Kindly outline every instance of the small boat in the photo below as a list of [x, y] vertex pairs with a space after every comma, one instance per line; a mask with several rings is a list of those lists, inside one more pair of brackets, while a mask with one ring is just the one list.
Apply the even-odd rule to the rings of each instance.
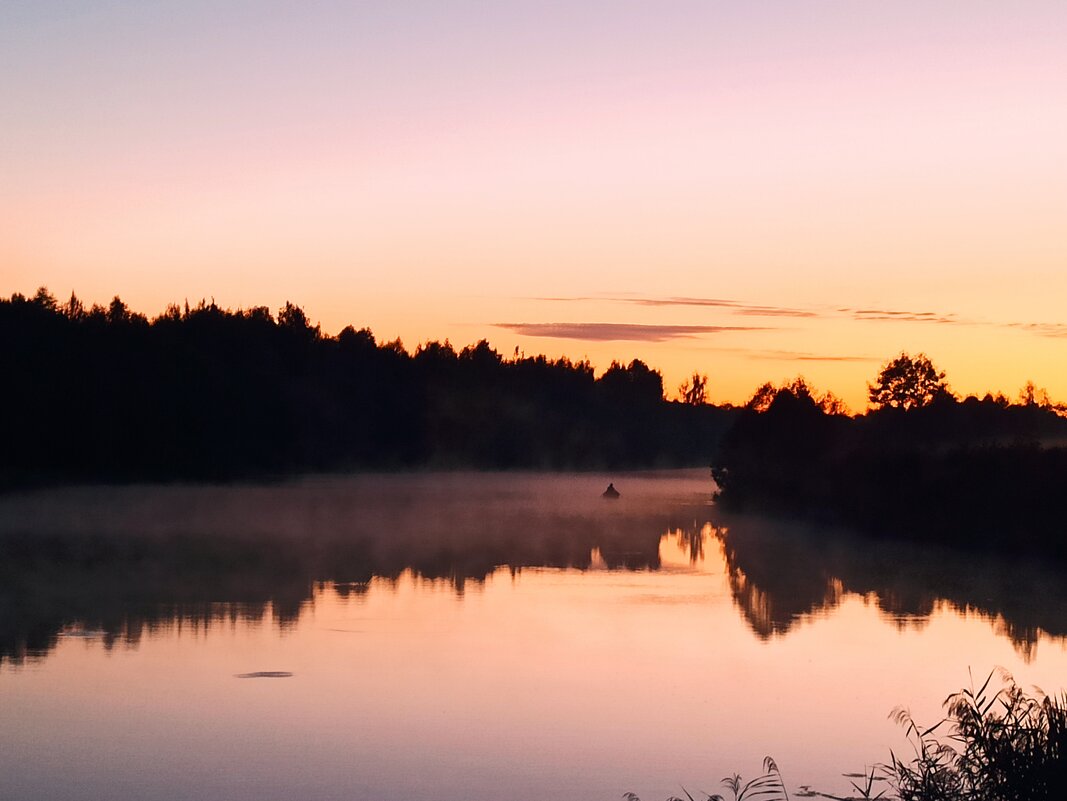
[[607, 489], [602, 493], [602, 497], [608, 499], [617, 499], [620, 497], [620, 493], [615, 489], [613, 483], [609, 483]]

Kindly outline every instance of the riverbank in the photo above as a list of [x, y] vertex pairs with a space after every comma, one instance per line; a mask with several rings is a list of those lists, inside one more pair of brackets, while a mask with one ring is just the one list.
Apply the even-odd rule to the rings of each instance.
[[827, 413], [810, 399], [782, 390], [766, 411], [746, 410], [723, 439], [712, 469], [719, 488], [718, 501], [725, 509], [772, 514], [850, 528], [876, 536], [985, 549], [1011, 554], [1032, 553], [1059, 560], [1067, 559], [1067, 528], [1063, 523], [1067, 505], [1067, 449], [1062, 445], [1067, 419], [1037, 407], [1003, 406], [975, 399], [949, 400], [916, 410], [887, 409], [852, 418]]

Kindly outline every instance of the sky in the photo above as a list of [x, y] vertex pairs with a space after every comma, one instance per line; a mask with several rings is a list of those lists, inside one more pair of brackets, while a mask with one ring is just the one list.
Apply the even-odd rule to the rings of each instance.
[[205, 298], [233, 308], [296, 302], [330, 334], [352, 323], [408, 345], [445, 337], [460, 346], [486, 337], [499, 351], [590, 359], [597, 368], [639, 357], [662, 371], [670, 394], [693, 370], [708, 374], [711, 400], [743, 402], [760, 383], [802, 376], [860, 409], [879, 366], [902, 351], [928, 353], [958, 393], [1017, 392], [1028, 379], [1067, 400], [1067, 4], [1060, 2], [844, 2], [414, 1], [371, 2], [6, 0], [0, 7], [0, 295], [44, 287], [103, 304], [116, 294], [151, 317], [170, 303]]

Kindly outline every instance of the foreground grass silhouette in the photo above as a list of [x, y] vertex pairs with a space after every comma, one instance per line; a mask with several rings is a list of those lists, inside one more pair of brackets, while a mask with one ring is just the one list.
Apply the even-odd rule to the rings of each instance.
[[[835, 799], [841, 801], [882, 799], [904, 801], [1040, 801], [1063, 798], [1067, 782], [1067, 693], [1050, 698], [1039, 691], [1028, 695], [1006, 671], [992, 671], [978, 689], [969, 688], [950, 695], [945, 702], [946, 716], [935, 725], [923, 728], [905, 710], [897, 709], [892, 717], [905, 728], [914, 753], [908, 759], [891, 752], [889, 762], [875, 767], [865, 774], [849, 774], [856, 796], [840, 797], [803, 788], [796, 796]], [[764, 762], [764, 774], [744, 783], [738, 774], [721, 780], [733, 801], [788, 801], [789, 795], [777, 764], [768, 756]], [[703, 794], [700, 801], [727, 801], [723, 794]], [[672, 797], [666, 801], [699, 801], [683, 788], [684, 798]], [[625, 801], [641, 801], [634, 793], [626, 793]], [[993, 691], [994, 677], [1000, 677], [1001, 688]]]

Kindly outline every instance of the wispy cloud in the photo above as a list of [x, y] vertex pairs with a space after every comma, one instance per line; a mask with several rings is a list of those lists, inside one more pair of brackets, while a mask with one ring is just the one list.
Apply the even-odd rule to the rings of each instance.
[[975, 321], [964, 320], [951, 313], [946, 314], [926, 311], [920, 312], [893, 310], [869, 309], [850, 309], [846, 308], [838, 311], [849, 315], [857, 320], [866, 321], [915, 322], [925, 322], [943, 324], [980, 324]]
[[1057, 338], [1067, 338], [1067, 324], [1061, 323], [1011, 323], [1008, 327], [1018, 328], [1044, 337]]
[[[680, 307], [717, 309], [731, 315], [750, 317], [839, 320], [843, 318], [859, 322], [880, 323], [924, 323], [938, 325], [975, 326], [1005, 328], [1028, 332], [1038, 336], [1067, 340], [1067, 323], [993, 321], [961, 317], [953, 312], [924, 311], [840, 306], [816, 306], [796, 307], [747, 303], [727, 298], [708, 298], [681, 296], [668, 296], [662, 297], [614, 294], [598, 296], [570, 296], [533, 298], [545, 302], [587, 302], [623, 304], [650, 307]], [[747, 330], [742, 328], [719, 327], [720, 330]], [[813, 355], [812, 359], [823, 360], [827, 358]], [[865, 356], [855, 360], [866, 360]]]
[[881, 359], [869, 356], [849, 355], [824, 355], [811, 353], [778, 351], [774, 352], [775, 358], [790, 361], [815, 362], [860, 363], [870, 363], [882, 361]]
[[719, 308], [724, 309], [734, 314], [749, 316], [790, 317], [810, 318], [818, 316], [818, 312], [813, 310], [769, 305], [752, 305], [729, 299], [718, 298], [680, 297], [640, 297], [614, 296], [607, 299], [615, 302], [654, 307], [676, 307]]
[[784, 317], [799, 318], [816, 318], [822, 316], [818, 311], [797, 309], [785, 307], [761, 306], [738, 306], [735, 310], [735, 314], [750, 316]]
[[817, 318], [834, 318], [844, 315], [863, 321], [884, 321], [950, 323], [967, 323], [954, 314], [925, 311], [890, 310], [876, 309], [797, 307], [744, 303], [736, 300], [716, 298], [672, 297], [657, 298], [651, 297], [621, 297], [611, 296], [600, 299], [614, 302], [656, 307], [672, 306], [687, 307], [705, 307], [720, 308], [737, 315], [810, 319]]
[[729, 313], [745, 316], [770, 317], [812, 318], [823, 316], [824, 312], [813, 308], [799, 308], [773, 305], [751, 304], [724, 298], [708, 298], [685, 296], [656, 297], [652, 296], [623, 295], [605, 295], [601, 296], [567, 296], [537, 297], [532, 300], [551, 302], [589, 302], [612, 303], [652, 307], [679, 307], [723, 309]]
[[735, 308], [742, 304], [732, 300], [712, 298], [675, 297], [660, 298], [656, 297], [639, 297], [613, 296], [606, 299], [616, 302], [658, 307], [663, 306], [721, 307], [726, 308]]
[[765, 349], [715, 347], [710, 349], [715, 352], [724, 352], [742, 354], [749, 358], [760, 360], [783, 362], [830, 362], [853, 363], [873, 363], [882, 361], [877, 357], [861, 355], [822, 354], [800, 351]]
[[657, 325], [614, 323], [496, 323], [496, 327], [503, 328], [524, 336], [591, 341], [631, 341], [660, 342], [679, 339], [692, 339], [705, 335], [736, 331], [752, 331], [767, 330], [759, 327], [737, 326], [672, 325]]

